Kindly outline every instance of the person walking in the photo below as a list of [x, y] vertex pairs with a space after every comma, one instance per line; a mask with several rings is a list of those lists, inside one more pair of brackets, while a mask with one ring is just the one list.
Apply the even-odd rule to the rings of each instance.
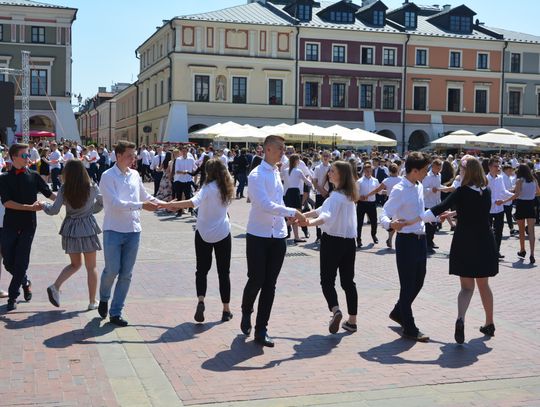
[[516, 201], [516, 209], [515, 216], [519, 229], [519, 233], [520, 251], [517, 253], [519, 258], [525, 258], [526, 254], [525, 245], [525, 227], [528, 227], [528, 236], [530, 251], [530, 263], [535, 264], [534, 250], [535, 246], [535, 229], [534, 229], [536, 217], [535, 210], [535, 203], [536, 195], [540, 195], [540, 188], [528, 165], [524, 164], [520, 164], [517, 169], [516, 174], [516, 184], [515, 189]]
[[[3, 231], [4, 216], [5, 212], [5, 208], [1, 202], [1, 199], [0, 201], [0, 245], [1, 243], [1, 238]], [[2, 289], [0, 289], [0, 298], [7, 298], [8, 296], [8, 292]], [[2, 262], [1, 245], [0, 247], [0, 278], [1, 276], [2, 266]]]
[[250, 173], [248, 180], [249, 187], [248, 194], [251, 204], [247, 227], [246, 246], [246, 252], [248, 271], [248, 280], [243, 292], [241, 330], [246, 336], [252, 332], [251, 315], [257, 295], [259, 295], [258, 308], [255, 329], [255, 341], [263, 346], [274, 347], [274, 342], [267, 332], [267, 327], [270, 316], [275, 294], [275, 286], [285, 257], [287, 228], [285, 222], [285, 217], [304, 221], [305, 217], [298, 209], [286, 207], [283, 202], [283, 187], [278, 169], [276, 164], [280, 162], [285, 148], [284, 139], [279, 136], [271, 135], [266, 137], [263, 145], [264, 151], [264, 161]]
[[[433, 207], [441, 202], [441, 194], [440, 190], [441, 186], [441, 175], [442, 163], [439, 159], [435, 159], [432, 163], [431, 168], [427, 175], [422, 182], [424, 189], [424, 201], [426, 209]], [[435, 223], [427, 222], [425, 225], [427, 246], [428, 254], [435, 254], [435, 250], [439, 247], [434, 242], [434, 238], [437, 228], [437, 224]]]
[[[331, 185], [328, 178], [328, 172], [330, 168], [330, 164], [331, 154], [329, 150], [324, 150], [321, 155], [322, 159], [322, 162], [314, 168], [314, 174], [312, 179], [315, 192], [315, 208], [319, 208], [328, 197], [331, 189]], [[316, 242], [319, 242], [322, 234], [321, 228], [317, 227], [316, 230]]]
[[[505, 188], [509, 191], [514, 191], [516, 179], [514, 174], [514, 170], [510, 164], [504, 164], [502, 168], [502, 176]], [[517, 232], [514, 228], [514, 221], [512, 212], [513, 208], [513, 200], [504, 204], [504, 211], [507, 224], [510, 231], [510, 236], [514, 236]]]
[[152, 173], [154, 184], [154, 196], [157, 196], [162, 178], [164, 174], [163, 163], [167, 155], [163, 151], [163, 147], [159, 146], [156, 150], [156, 153], [151, 162], [150, 169]]
[[64, 268], [54, 283], [47, 288], [49, 300], [54, 307], [60, 307], [60, 290], [62, 285], [82, 267], [83, 259], [87, 272], [87, 281], [89, 297], [88, 310], [93, 310], [97, 308], [96, 295], [98, 276], [96, 264], [96, 252], [102, 249], [98, 235], [102, 232], [93, 214], [102, 210], [103, 206], [102, 199], [98, 186], [91, 180], [81, 161], [77, 160], [70, 160], [64, 167], [64, 181], [53, 204], [42, 203], [43, 211], [49, 215], [57, 215], [64, 204], [66, 208], [66, 214], [58, 233], [62, 236], [62, 248], [70, 258], [70, 264]]
[[370, 163], [366, 163], [363, 168], [363, 176], [357, 181], [357, 185], [359, 198], [357, 205], [357, 246], [358, 248], [362, 247], [362, 229], [366, 213], [370, 223], [372, 240], [374, 244], [378, 244], [377, 233], [377, 205], [375, 195], [370, 193], [377, 189], [380, 185], [378, 180], [372, 176], [372, 167]]
[[51, 150], [47, 158], [49, 164], [52, 186], [52, 191], [57, 192], [61, 185], [60, 177], [61, 171], [61, 164], [62, 156], [60, 152], [57, 147], [57, 143], [53, 141], [50, 145]]
[[[140, 214], [141, 209], [154, 212], [162, 202], [148, 194], [144, 187], [141, 177], [137, 171], [131, 168], [137, 157], [134, 143], [122, 140], [117, 143], [115, 150], [116, 164], [102, 175], [100, 187], [103, 198], [104, 213], [103, 230], [103, 242], [105, 266], [101, 278], [98, 312], [103, 319], [109, 314], [111, 323], [120, 326], [127, 326], [129, 322], [122, 317], [122, 312], [129, 289], [134, 265], [138, 251], [141, 231]], [[115, 279], [117, 280], [110, 310], [108, 304]]]
[[[299, 167], [300, 157], [298, 154], [292, 154], [289, 158], [288, 164], [281, 172], [282, 178], [284, 181], [284, 187], [285, 193], [284, 198], [284, 202], [287, 207], [295, 208], [301, 211], [302, 207], [302, 193], [304, 184], [311, 186], [311, 183], [300, 169]], [[307, 241], [299, 238], [298, 224], [293, 224], [292, 226], [294, 237], [294, 243], [302, 243]]]
[[222, 161], [218, 158], [207, 159], [205, 171], [206, 175], [205, 182], [195, 196], [189, 200], [164, 204], [159, 207], [169, 210], [177, 210], [189, 208], [198, 208], [195, 239], [196, 263], [196, 289], [198, 301], [194, 319], [201, 324], [205, 319], [205, 298], [207, 290], [207, 276], [212, 264], [212, 251], [215, 252], [221, 300], [223, 305], [222, 318], [223, 323], [233, 318], [230, 308], [231, 285], [230, 280], [231, 245], [230, 225], [227, 210], [234, 196], [234, 186], [232, 177]]
[[[184, 145], [181, 150], [181, 154], [180, 158], [174, 159], [173, 167], [172, 170], [174, 174], [174, 179], [173, 186], [174, 196], [176, 200], [182, 200], [182, 196], [186, 201], [192, 198], [192, 186], [193, 178], [191, 174], [196, 170], [195, 160], [188, 155], [188, 149], [187, 145]], [[182, 211], [178, 211], [177, 216], [181, 216]], [[190, 208], [190, 212], [193, 213], [193, 209]]]
[[320, 254], [320, 280], [323, 293], [329, 309], [333, 313], [329, 325], [329, 331], [333, 334], [337, 333], [343, 316], [340, 309], [335, 284], [336, 277], [339, 269], [341, 286], [345, 292], [348, 312], [349, 316], [347, 321], [342, 324], [343, 329], [352, 333], [357, 331], [358, 294], [354, 280], [355, 268], [357, 226], [356, 217], [356, 207], [355, 203], [358, 199], [358, 194], [351, 165], [347, 162], [341, 161], [335, 161], [329, 171], [329, 178], [334, 187], [333, 191], [320, 207], [303, 215], [309, 219], [299, 224], [309, 226], [320, 226], [323, 232], [321, 237]]

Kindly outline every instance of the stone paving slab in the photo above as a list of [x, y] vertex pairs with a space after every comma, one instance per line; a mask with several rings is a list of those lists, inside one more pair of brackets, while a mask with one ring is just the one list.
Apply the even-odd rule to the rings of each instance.
[[[466, 345], [452, 343], [459, 280], [449, 275], [446, 255], [452, 238], [448, 231], [435, 236], [441, 252], [429, 259], [425, 286], [413, 308], [419, 327], [434, 339], [428, 344], [417, 344], [401, 339], [395, 324], [386, 317], [399, 292], [394, 253], [382, 245], [369, 245], [357, 252], [356, 279], [359, 295], [359, 333], [328, 335], [327, 324], [330, 316], [320, 289], [318, 251], [315, 245], [290, 246], [279, 281], [269, 331], [276, 341], [276, 349], [262, 349], [239, 332], [241, 293], [246, 280], [245, 229], [248, 207], [244, 200], [234, 201], [230, 212], [233, 225], [233, 255], [231, 268], [233, 321], [220, 323], [221, 312], [215, 267], [210, 271], [205, 324], [197, 324], [192, 320], [195, 309], [193, 219], [144, 213], [142, 241], [125, 312], [131, 326], [117, 329], [99, 318], [96, 311], [86, 312], [87, 296], [85, 270], [79, 271], [63, 288], [61, 309], [49, 305], [45, 290], [66, 263], [57, 232], [62, 218], [40, 214], [30, 270], [35, 298], [28, 304], [21, 302], [16, 312], [5, 313], [5, 305], [0, 306], [0, 405], [106, 406], [245, 405], [263, 406], [324, 405], [387, 406], [540, 406], [540, 329], [538, 268], [516, 260], [517, 238], [505, 238], [502, 252], [507, 256], [492, 284], [495, 298], [496, 337], [487, 339], [477, 330], [484, 320], [478, 292], [474, 295], [466, 322]], [[363, 242], [370, 242], [368, 227], [364, 228]], [[379, 229], [379, 241], [385, 241], [386, 232]], [[5, 287], [8, 279], [2, 274], [0, 287]], [[98, 256], [99, 269], [103, 267], [102, 252]]]

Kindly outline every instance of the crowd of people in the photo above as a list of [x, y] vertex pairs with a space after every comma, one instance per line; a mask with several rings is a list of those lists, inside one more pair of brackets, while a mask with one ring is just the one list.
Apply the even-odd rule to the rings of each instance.
[[[251, 149], [235, 147], [230, 149], [200, 148], [187, 144], [175, 146], [142, 146], [137, 150], [132, 142], [120, 141], [110, 151], [104, 146], [81, 146], [76, 143], [14, 144], [9, 148], [5, 173], [0, 176], [0, 196], [5, 212], [0, 239], [3, 264], [12, 277], [8, 292], [0, 292], [0, 296], [8, 298], [8, 311], [15, 309], [21, 287], [26, 302], [32, 299], [32, 288], [27, 272], [31, 247], [36, 227], [36, 212], [42, 210], [49, 215], [56, 215], [64, 205], [67, 213], [60, 229], [62, 247], [71, 260], [47, 291], [51, 304], [61, 306], [61, 285], [85, 264], [88, 276], [89, 310], [97, 309], [101, 316], [120, 326], [129, 325], [122, 315], [138, 250], [141, 230], [140, 211], [170, 211], [181, 217], [186, 209], [197, 217], [195, 238], [197, 303], [194, 320], [204, 322], [207, 276], [215, 253], [224, 321], [231, 320], [229, 272], [232, 242], [227, 209], [235, 199], [243, 199], [246, 185], [250, 206], [246, 242], [248, 280], [243, 291], [240, 326], [243, 333], [250, 336], [252, 330], [251, 315], [259, 297], [254, 333], [255, 341], [264, 346], [275, 346], [267, 331], [277, 282], [287, 248], [287, 239], [292, 237], [295, 244], [305, 243], [310, 237], [309, 227], [316, 227], [315, 243], [319, 244], [321, 288], [331, 314], [329, 331], [334, 334], [341, 328], [356, 333], [358, 297], [354, 280], [356, 251], [363, 247], [362, 230], [366, 215], [369, 222], [371, 239], [377, 246], [379, 226], [389, 232], [385, 245], [395, 249], [400, 286], [399, 299], [388, 316], [403, 328], [403, 336], [422, 342], [430, 339], [418, 329], [412, 313], [412, 304], [422, 288], [426, 272], [426, 258], [437, 250], [436, 233], [447, 220], [454, 233], [450, 253], [450, 274], [460, 276], [455, 341], [463, 344], [465, 315], [476, 285], [479, 289], [486, 316], [481, 333], [494, 336], [493, 297], [488, 280], [498, 273], [499, 262], [505, 257], [500, 252], [505, 216], [511, 236], [518, 234], [520, 245], [519, 258], [526, 258], [528, 240], [529, 262], [535, 264], [535, 224], [539, 223], [540, 157], [533, 155], [505, 155], [470, 154], [442, 155], [410, 152], [401, 157], [394, 151], [357, 152], [350, 150], [322, 150], [311, 148], [298, 153], [279, 136], [268, 136], [263, 144]], [[344, 322], [335, 287], [338, 272], [346, 298], [348, 318]], [[96, 253], [104, 250], [105, 266], [98, 286]], [[149, 194], [142, 183], [146, 180], [154, 183], [153, 195]], [[103, 210], [103, 228], [99, 226], [93, 214]], [[51, 201], [38, 200], [38, 192]], [[103, 232], [103, 246], [98, 237]]]

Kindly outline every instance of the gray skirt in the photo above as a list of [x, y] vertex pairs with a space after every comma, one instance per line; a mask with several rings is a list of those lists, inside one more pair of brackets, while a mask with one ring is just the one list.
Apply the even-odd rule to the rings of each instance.
[[90, 252], [94, 252], [102, 249], [102, 247], [98, 235], [91, 235], [93, 236], [77, 237], [70, 237], [62, 236], [62, 249], [64, 249], [66, 254], [86, 253]]

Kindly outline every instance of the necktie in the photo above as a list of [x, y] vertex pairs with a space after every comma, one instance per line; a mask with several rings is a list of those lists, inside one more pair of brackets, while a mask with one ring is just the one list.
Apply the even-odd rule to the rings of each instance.
[[159, 165], [157, 166], [161, 166], [162, 160], [162, 156], [160, 153], [159, 158]]
[[26, 172], [26, 167], [24, 167], [20, 169], [16, 169], [15, 173], [16, 175], [25, 174]]

